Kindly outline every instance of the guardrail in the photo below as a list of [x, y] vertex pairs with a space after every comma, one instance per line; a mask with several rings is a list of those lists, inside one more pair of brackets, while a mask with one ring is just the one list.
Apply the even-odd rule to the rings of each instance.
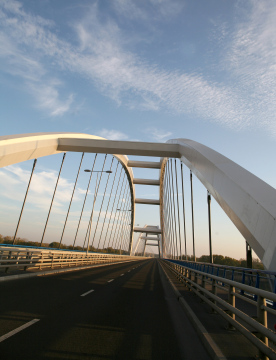
[[103, 263], [110, 263], [122, 261], [127, 261], [143, 259], [142, 257], [112, 254], [96, 253], [89, 253], [77, 251], [71, 251], [35, 249], [17, 248], [14, 247], [0, 246], [0, 269], [3, 269], [7, 273], [10, 268], [17, 269], [22, 269], [26, 271], [28, 269], [37, 269], [71, 267], [75, 266], [96, 264]]
[[[206, 263], [200, 262], [196, 262], [184, 260], [178, 260], [168, 259], [169, 261], [177, 263], [184, 266], [214, 275], [245, 284], [251, 286], [276, 293], [276, 272], [264, 270], [238, 267], [223, 265]], [[276, 302], [273, 307], [276, 308]]]
[[[181, 281], [191, 290], [195, 293], [205, 302], [211, 306], [213, 310], [227, 320], [230, 329], [234, 328], [239, 331], [259, 349], [261, 359], [276, 359], [276, 353], [272, 347], [275, 348], [276, 340], [276, 335], [274, 331], [270, 330], [267, 326], [267, 312], [276, 315], [276, 311], [271, 307], [267, 305], [267, 300], [276, 303], [276, 294], [231, 280], [211, 274], [169, 261], [162, 261], [177, 277]], [[254, 319], [240, 310], [236, 307], [236, 298], [242, 298], [243, 300], [256, 307], [256, 316]], [[227, 301], [217, 295], [218, 288], [227, 294]], [[252, 300], [251, 298], [244, 295], [245, 293], [257, 297], [257, 301]]]

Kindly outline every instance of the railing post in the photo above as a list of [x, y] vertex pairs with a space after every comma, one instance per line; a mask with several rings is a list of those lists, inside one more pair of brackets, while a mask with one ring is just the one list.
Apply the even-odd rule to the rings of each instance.
[[[9, 251], [9, 254], [7, 258], [8, 259], [12, 260], [11, 259], [12, 255], [12, 251]], [[9, 269], [9, 267], [6, 267], [5, 269], [5, 273], [7, 273]], [[8, 264], [8, 263], [7, 262], [7, 264]]]
[[[29, 258], [29, 252], [27, 252], [26, 257], [26, 264], [28, 262]], [[28, 267], [26, 266], [24, 266], [24, 271], [26, 271]]]
[[[242, 275], [242, 284], [245, 284], [245, 273], [243, 270]], [[240, 290], [240, 294], [243, 295], [244, 295], [244, 290]]]
[[[257, 321], [267, 328], [267, 311], [265, 310], [266, 304], [266, 299], [263, 297], [259, 295], [258, 294], [257, 305]], [[265, 336], [261, 334], [259, 334], [259, 337], [261, 341], [263, 341], [266, 346], [268, 346], [268, 338]], [[261, 351], [259, 354], [261, 360], [268, 360], [268, 357], [264, 354]]]
[[[216, 297], [217, 295], [217, 293], [216, 280], [212, 279], [212, 292]], [[216, 313], [216, 312], [212, 307], [212, 313]], [[216, 306], [216, 300], [213, 300], [213, 302]]]
[[[189, 269], [189, 282], [191, 282], [192, 278], [192, 271], [193, 270]], [[190, 287], [189, 290], [191, 290]]]
[[[232, 305], [235, 309], [235, 287], [231, 285], [229, 285], [228, 294], [228, 301], [230, 305]], [[235, 330], [234, 326], [230, 323], [228, 323], [228, 327], [227, 325], [228, 330]], [[234, 320], [235, 320], [235, 313], [234, 313], [230, 311], [229, 314], [230, 317]]]

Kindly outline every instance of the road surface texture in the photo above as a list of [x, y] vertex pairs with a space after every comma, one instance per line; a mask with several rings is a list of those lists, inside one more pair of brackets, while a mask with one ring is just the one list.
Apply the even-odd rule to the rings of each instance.
[[52, 275], [8, 281], [0, 283], [0, 356], [2, 360], [15, 359], [129, 359], [167, 359], [171, 360], [180, 359], [210, 359], [193, 328], [180, 306], [157, 261], [157, 259], [124, 263]]

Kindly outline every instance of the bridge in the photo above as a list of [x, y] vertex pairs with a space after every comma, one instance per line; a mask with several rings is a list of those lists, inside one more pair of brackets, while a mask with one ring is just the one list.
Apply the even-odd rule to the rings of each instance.
[[[0, 245], [1, 324], [0, 329], [1, 353], [5, 359], [51, 358], [56, 359], [208, 359], [275, 358], [276, 290], [276, 190], [237, 164], [215, 151], [192, 140], [174, 139], [164, 143], [154, 143], [107, 140], [93, 135], [66, 133], [40, 133], [0, 137], [0, 166], [4, 171], [17, 164], [29, 167], [28, 179], [21, 208], [11, 211], [17, 215], [12, 238]], [[216, 201], [242, 235], [247, 245], [247, 268], [238, 268], [213, 264], [211, 204], [212, 197]], [[193, 188], [194, 176], [206, 187], [208, 214], [209, 263], [197, 262], [194, 226]], [[46, 167], [60, 161], [47, 211], [30, 212], [29, 202], [40, 204], [41, 198], [32, 195], [32, 187], [37, 186], [42, 196], [48, 187]], [[192, 218], [192, 256], [188, 255], [185, 191], [189, 191], [191, 202], [189, 210]], [[71, 174], [75, 168], [74, 181], [70, 194], [64, 191], [67, 206], [66, 211], [57, 211], [61, 201], [60, 187], [64, 187], [66, 174]], [[158, 189], [158, 198], [136, 197], [135, 188], [147, 186]], [[142, 205], [147, 207], [147, 214], [158, 213], [159, 220], [150, 215], [146, 224], [137, 224], [136, 211]], [[28, 247], [18, 236], [22, 228], [34, 235], [37, 244]], [[252, 270], [252, 248], [263, 263], [265, 270]], [[140, 178], [133, 176], [138, 168], [146, 172], [158, 172], [158, 177]], [[188, 188], [183, 175], [183, 168], [190, 170]], [[40, 169], [40, 176], [35, 172], [42, 160], [48, 161]], [[54, 227], [48, 224], [55, 218], [58, 222]], [[130, 160], [127, 156], [138, 156], [139, 160]], [[27, 211], [31, 222], [26, 227]]]

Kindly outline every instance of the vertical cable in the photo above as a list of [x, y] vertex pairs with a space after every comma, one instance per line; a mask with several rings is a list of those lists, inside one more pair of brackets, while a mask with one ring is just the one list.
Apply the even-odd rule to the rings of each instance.
[[166, 241], [164, 242], [165, 246], [165, 252], [169, 257], [169, 240], [170, 240], [169, 235], [169, 231], [168, 212], [168, 193], [167, 189], [168, 177], [167, 165], [166, 165], [165, 169], [164, 184], [164, 202], [165, 208], [164, 206], [165, 212], [164, 220], [165, 222], [165, 233]]
[[119, 162], [117, 162], [117, 164], [114, 177], [111, 189], [109, 198], [108, 199], [107, 209], [106, 210], [104, 220], [101, 231], [99, 239], [99, 243], [100, 243], [103, 231], [104, 228], [107, 215], [110, 202], [112, 195], [112, 193], [115, 181], [118, 168], [119, 164]]
[[[89, 225], [89, 234], [87, 244], [87, 251], [86, 253], [88, 254], [90, 243], [91, 234], [92, 226], [93, 215], [95, 206], [96, 199], [97, 197], [98, 190], [99, 184], [97, 187], [98, 181], [98, 172], [97, 174], [96, 183], [94, 195], [93, 205], [90, 218]], [[100, 180], [101, 180], [100, 178], [99, 182], [100, 184]], [[102, 176], [102, 173], [101, 174]]]
[[77, 228], [73, 244], [73, 250], [75, 245], [75, 244], [79, 229], [80, 224], [82, 217], [84, 208], [90, 185], [91, 180], [93, 173], [94, 168], [97, 156], [97, 154], [95, 154], [94, 160], [91, 171], [89, 179], [85, 196], [81, 212]]
[[[99, 213], [97, 221], [95, 230], [91, 246], [93, 246], [95, 237], [96, 236], [96, 232], [98, 227], [99, 220], [100, 218], [103, 205], [105, 199], [106, 191], [108, 186], [110, 175], [110, 174], [109, 172], [105, 188], [103, 197]], [[113, 156], [110, 167], [110, 171], [112, 170], [113, 160], [114, 162], [114, 158]], [[98, 243], [97, 250], [99, 246], [99, 241]]]
[[194, 217], [193, 200], [193, 183], [192, 176], [192, 172], [190, 169], [190, 177], [191, 193], [191, 204], [192, 220], [192, 229], [193, 245], [193, 254], [194, 260], [196, 263], [195, 246], [194, 229]]
[[184, 194], [184, 188], [183, 171], [183, 165], [181, 161], [181, 173], [182, 189], [182, 194], [183, 210], [183, 221], [184, 233], [185, 249], [185, 258], [187, 261], [187, 247], [186, 234], [186, 230], [185, 215], [185, 211]]
[[[114, 243], [114, 245], [116, 245], [115, 236], [116, 238], [116, 233], [120, 217], [120, 212], [118, 211], [117, 210], [115, 214], [115, 218], [116, 220], [117, 214], [118, 213], [119, 213], [118, 216], [117, 222], [115, 228], [114, 235], [112, 243], [112, 248]], [[119, 204], [119, 203], [123, 187], [122, 187], [120, 192], [118, 201], [117, 206], [118, 208]], [[128, 184], [127, 181], [124, 187], [123, 197], [124, 199], [124, 195], [126, 191], [127, 185]], [[109, 236], [112, 236], [114, 225], [115, 223], [115, 219], [114, 221], [111, 231], [111, 235]], [[124, 182], [126, 178], [125, 178], [123, 182], [124, 185]]]
[[182, 259], [182, 255], [181, 240], [180, 222], [179, 205], [178, 187], [177, 171], [176, 160], [175, 158], [175, 168], [176, 186], [177, 202], [178, 218], [179, 235], [180, 252], [180, 260]]
[[172, 221], [172, 209], [171, 192], [171, 186], [170, 177], [169, 160], [168, 163], [168, 191], [169, 209], [169, 227], [170, 237], [169, 250], [171, 254], [171, 258], [174, 258], [174, 247], [173, 245], [174, 241], [174, 237]]
[[175, 205], [174, 188], [173, 176], [172, 159], [171, 160], [171, 170], [172, 190], [173, 200], [173, 204], [174, 222], [175, 238], [176, 239], [175, 244], [177, 257], [178, 259], [178, 252], [177, 239], [176, 222]]
[[82, 153], [82, 155], [80, 163], [77, 174], [74, 186], [72, 193], [71, 198], [68, 209], [64, 225], [63, 230], [61, 236], [59, 247], [60, 249], [64, 233], [68, 218], [72, 202], [73, 198], [77, 183], [81, 167], [84, 155], [84, 153]]
[[25, 195], [22, 206], [18, 221], [14, 236], [13, 241], [13, 246], [15, 243], [17, 234], [20, 223], [24, 208], [28, 193], [30, 185], [34, 171], [37, 161], [37, 159], [34, 159], [33, 165], [31, 173], [28, 184]]
[[[119, 188], [121, 176], [123, 172], [123, 168], [122, 166], [120, 173], [117, 185], [115, 194], [113, 203], [111, 212], [108, 224], [107, 230], [106, 230], [104, 242], [103, 246], [104, 248], [104, 244], [105, 246], [107, 236], [111, 221], [113, 213], [114, 207], [117, 197], [117, 193]], [[109, 246], [110, 238], [109, 236], [109, 240], [108, 242], [107, 249]]]
[[[86, 239], [88, 234], [88, 228], [89, 230], [89, 237], [88, 246], [89, 244], [91, 234], [92, 224], [92, 223], [94, 211], [94, 206], [97, 198], [98, 192], [101, 182], [102, 177], [104, 170], [105, 163], [106, 161], [107, 155], [106, 153], [104, 160], [101, 172], [100, 173], [100, 178], [97, 185], [97, 183], [96, 183], [94, 195], [94, 200], [90, 218], [88, 225], [85, 239], [84, 243], [86, 243]], [[98, 175], [98, 173], [96, 174]], [[98, 176], [97, 177], [98, 180]], [[96, 197], [95, 195], [96, 193]]]
[[125, 209], [128, 211], [124, 211], [124, 213], [122, 221], [122, 235], [121, 246], [123, 247], [125, 246], [124, 242], [126, 233], [128, 228], [127, 224], [131, 223], [130, 222], [129, 218], [129, 214], [132, 212], [128, 210], [130, 205], [128, 200], [126, 203]]
[[[127, 211], [126, 212], [127, 202], [125, 201], [119, 214], [118, 219], [117, 226], [119, 222], [121, 219], [121, 224], [123, 224], [123, 223], [122, 219]], [[116, 235], [117, 225], [114, 233], [114, 240], [116, 237], [115, 243], [115, 247], [119, 246], [118, 245], [118, 239], [120, 231], [120, 225], [119, 227], [117, 235], [117, 238]], [[127, 183], [126, 186], [124, 190], [123, 198], [121, 199], [125, 200], [125, 195], [127, 188]], [[124, 225], [121, 225], [121, 229], [122, 227]]]
[[54, 192], [52, 198], [52, 199], [49, 210], [45, 225], [44, 230], [43, 232], [41, 241], [40, 246], [42, 246], [43, 241], [49, 218], [51, 212], [52, 206], [55, 196], [56, 191], [58, 184], [60, 176], [64, 161], [66, 154], [67, 153], [64, 153], [61, 164], [58, 176], [55, 187]]
[[212, 245], [212, 241], [211, 226], [211, 196], [208, 190], [207, 191], [207, 195], [208, 211], [208, 216], [209, 232], [209, 243], [210, 259], [210, 263], [213, 263]]
[[[115, 233], [117, 228], [118, 222], [117, 216], [119, 217], [118, 211], [117, 210], [121, 196], [123, 186], [125, 190], [125, 186], [126, 188], [125, 181], [126, 179], [124, 178], [122, 182], [122, 183], [118, 199], [115, 214], [114, 219], [110, 233], [109, 240], [109, 242], [112, 241], [111, 244], [112, 249], [113, 248], [114, 242], [114, 236], [113, 239], [112, 237], [113, 231], [116, 222]], [[111, 237], [112, 239], [111, 241]]]

